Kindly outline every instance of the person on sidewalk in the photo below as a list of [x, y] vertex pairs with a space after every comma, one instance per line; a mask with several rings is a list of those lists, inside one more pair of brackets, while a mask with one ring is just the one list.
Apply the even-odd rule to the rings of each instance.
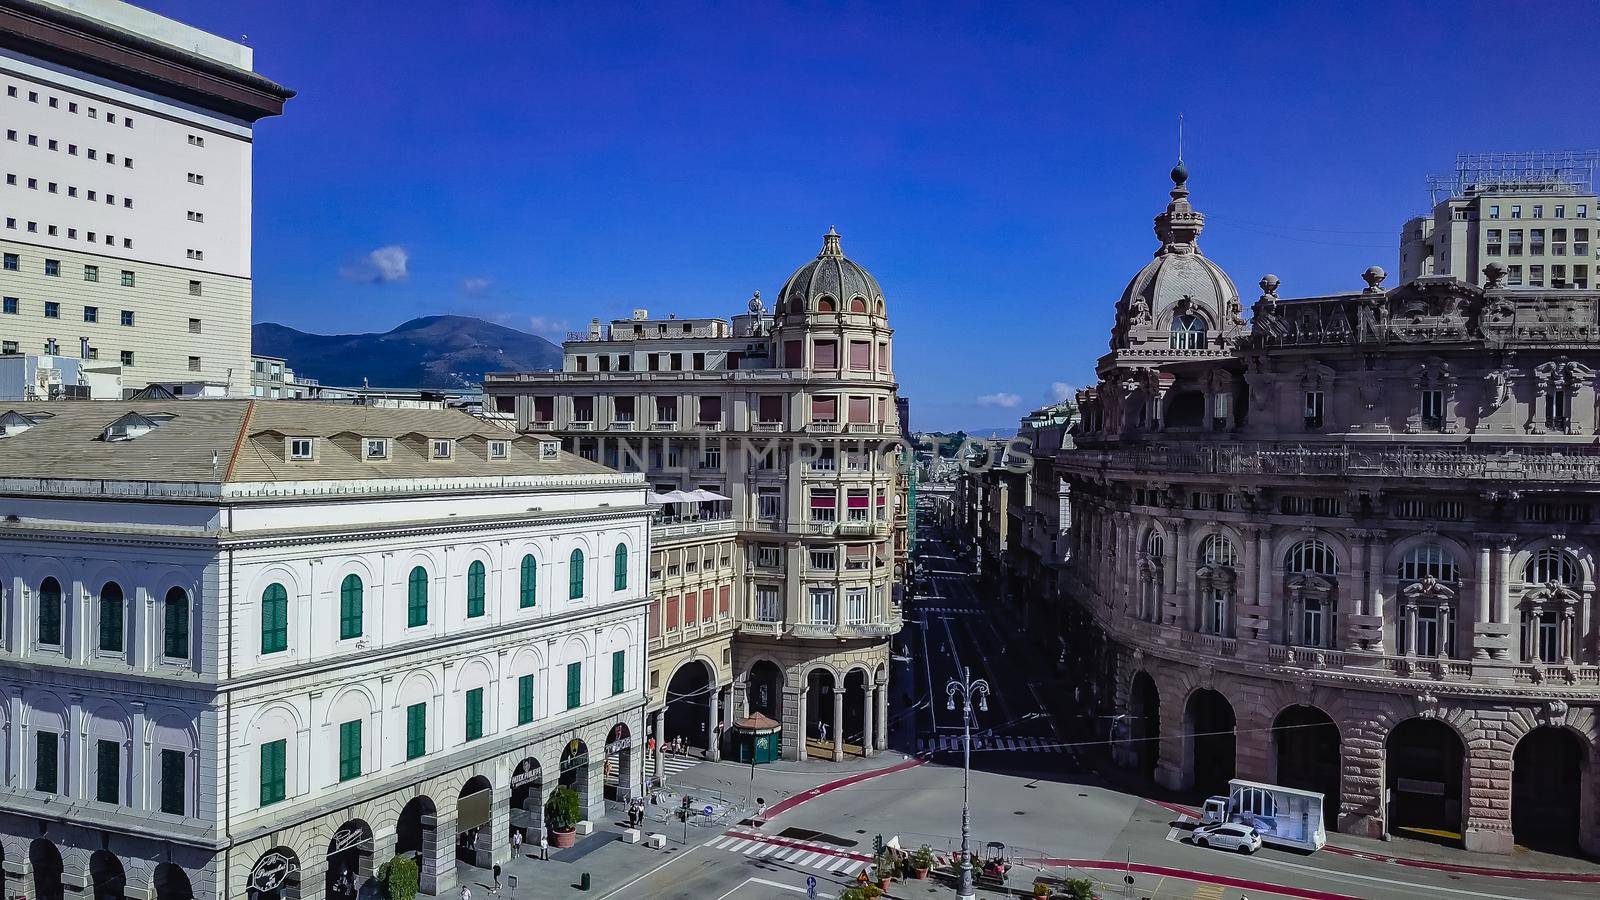
[[766, 806], [764, 798], [757, 798], [757, 802], [758, 806], [756, 814], [755, 823], [757, 827], [764, 827], [766, 820]]
[[514, 857], [521, 855], [521, 847], [523, 839], [522, 833], [520, 829], [514, 829], [511, 836], [511, 844]]
[[460, 900], [472, 900], [472, 894], [469, 886], [463, 885], [460, 892]]
[[492, 866], [493, 885], [490, 889], [490, 894], [495, 896], [499, 895], [501, 882], [501, 867], [498, 863]]

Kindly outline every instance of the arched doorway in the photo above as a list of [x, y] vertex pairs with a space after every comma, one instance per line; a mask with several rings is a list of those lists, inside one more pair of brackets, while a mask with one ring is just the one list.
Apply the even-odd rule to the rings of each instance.
[[396, 827], [395, 856], [410, 855], [420, 863], [428, 849], [436, 842], [436, 808], [431, 798], [423, 794], [408, 802], [401, 812]]
[[529, 757], [522, 760], [512, 772], [510, 783], [510, 828], [512, 832], [521, 832], [524, 842], [536, 847], [539, 839], [543, 834], [542, 801], [542, 770], [536, 758]]
[[869, 681], [866, 670], [854, 669], [847, 673], [844, 684], [843, 737], [846, 751], [864, 756], [867, 743], [872, 737], [865, 733], [866, 723], [865, 707], [869, 699]]
[[631, 774], [632, 742], [631, 733], [625, 723], [617, 723], [608, 735], [605, 747], [606, 756], [605, 767], [605, 795], [608, 800], [626, 803], [633, 794], [633, 784]]
[[1273, 730], [1277, 764], [1276, 783], [1288, 787], [1323, 793], [1324, 828], [1331, 831], [1336, 829], [1341, 793], [1341, 740], [1337, 725], [1319, 708], [1306, 705], [1295, 705], [1284, 709], [1275, 720]]
[[156, 900], [194, 900], [194, 894], [188, 875], [180, 866], [170, 863], [162, 863], [155, 868], [153, 878]]
[[330, 839], [326, 856], [327, 869], [325, 891], [326, 900], [356, 900], [362, 885], [372, 876], [373, 836], [370, 827], [363, 820], [355, 819], [342, 824]]
[[747, 677], [747, 707], [752, 713], [759, 712], [776, 721], [782, 721], [781, 709], [783, 677], [783, 672], [776, 664], [768, 660], [760, 660], [752, 666]]
[[1385, 782], [1389, 798], [1387, 817], [1388, 831], [1422, 839], [1459, 845], [1462, 837], [1462, 785], [1464, 748], [1460, 738], [1452, 728], [1439, 720], [1415, 718], [1402, 722], [1392, 730], [1385, 744]]
[[573, 739], [567, 745], [562, 754], [560, 761], [559, 784], [571, 788], [577, 793], [586, 818], [592, 803], [587, 745], [581, 739]]
[[464, 784], [458, 793], [457, 806], [457, 830], [456, 857], [458, 861], [483, 868], [492, 867], [492, 827], [493, 789], [489, 779], [482, 775], [475, 775]]
[[1186, 705], [1186, 739], [1189, 743], [1193, 790], [1209, 795], [1228, 795], [1229, 781], [1234, 778], [1235, 765], [1236, 719], [1231, 705], [1224, 696], [1215, 690], [1201, 689], [1191, 695]]
[[1137, 769], [1148, 779], [1153, 781], [1160, 754], [1160, 705], [1159, 692], [1152, 677], [1143, 670], [1135, 675], [1130, 696], [1130, 720], [1129, 735], [1132, 740]]
[[687, 744], [702, 749], [708, 749], [712, 738], [709, 721], [710, 695], [715, 689], [714, 676], [710, 665], [701, 660], [691, 660], [678, 667], [668, 682], [663, 720], [665, 732], [664, 739], [669, 742], [681, 737]]
[[1574, 854], [1579, 851], [1581, 800], [1588, 787], [1583, 778], [1585, 746], [1578, 736], [1563, 728], [1540, 726], [1523, 736], [1514, 750], [1511, 807], [1513, 835], [1516, 843], [1525, 847], [1557, 853]]
[[62, 900], [64, 893], [63, 877], [64, 869], [61, 855], [55, 845], [47, 839], [37, 838], [29, 846], [29, 860], [33, 878], [33, 897], [39, 900]]
[[833, 743], [836, 737], [833, 719], [835, 680], [830, 671], [818, 668], [811, 671], [807, 677], [807, 694], [805, 706], [807, 713], [806, 733], [807, 753], [818, 758], [833, 759]]
[[95, 900], [123, 900], [126, 892], [126, 877], [123, 865], [116, 855], [107, 850], [98, 850], [90, 856], [91, 897]]
[[248, 877], [247, 884], [247, 900], [299, 900], [300, 895], [299, 886], [300, 865], [293, 851], [283, 847], [270, 850], [257, 859]]

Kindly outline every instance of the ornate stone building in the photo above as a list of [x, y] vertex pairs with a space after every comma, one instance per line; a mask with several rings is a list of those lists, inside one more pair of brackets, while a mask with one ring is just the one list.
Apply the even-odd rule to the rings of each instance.
[[843, 254], [839, 235], [830, 229], [820, 252], [786, 279], [770, 311], [756, 294], [743, 315], [721, 318], [651, 318], [646, 311], [568, 337], [562, 372], [490, 373], [484, 385], [500, 411], [515, 414], [519, 428], [558, 435], [570, 451], [619, 469], [644, 472], [661, 511], [651, 533], [649, 734], [663, 741], [680, 737], [717, 758], [716, 727], [757, 711], [783, 723], [783, 755], [797, 759], [805, 753], [836, 760], [885, 748], [889, 638], [901, 628], [899, 588], [905, 573], [908, 516], [889, 328], [883, 292], [869, 272]]
[[1519, 844], [1599, 853], [1600, 669], [1596, 643], [1597, 484], [1595, 367], [1600, 366], [1600, 294], [1588, 290], [1507, 290], [1503, 268], [1490, 264], [1483, 286], [1429, 276], [1386, 290], [1382, 269], [1367, 269], [1360, 291], [1286, 300], [1269, 274], [1248, 321], [1233, 282], [1197, 246], [1205, 218], [1189, 204], [1188, 173], [1179, 163], [1168, 208], [1154, 220], [1160, 247], [1118, 300], [1110, 351], [1097, 362], [1098, 385], [1082, 392], [1076, 447], [1054, 458], [1075, 502], [1069, 589], [1100, 636], [1096, 691], [1113, 716], [1118, 757], [1170, 788], [1215, 791], [1237, 776], [1324, 792], [1329, 826], [1354, 834], [1440, 834], [1469, 849], [1504, 852]]

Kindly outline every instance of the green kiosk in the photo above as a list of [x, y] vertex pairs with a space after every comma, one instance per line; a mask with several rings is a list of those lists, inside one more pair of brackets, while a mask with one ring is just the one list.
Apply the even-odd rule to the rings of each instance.
[[779, 760], [781, 753], [781, 724], [759, 712], [733, 722], [729, 734], [729, 741], [739, 763], [763, 764]]

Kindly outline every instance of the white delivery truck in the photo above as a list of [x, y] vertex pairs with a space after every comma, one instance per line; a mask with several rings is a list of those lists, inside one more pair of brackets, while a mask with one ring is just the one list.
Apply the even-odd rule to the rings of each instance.
[[1235, 779], [1229, 782], [1229, 795], [1209, 797], [1204, 803], [1201, 824], [1228, 822], [1243, 824], [1256, 829], [1265, 843], [1309, 851], [1319, 850], [1326, 842], [1323, 814], [1324, 796], [1320, 793]]

